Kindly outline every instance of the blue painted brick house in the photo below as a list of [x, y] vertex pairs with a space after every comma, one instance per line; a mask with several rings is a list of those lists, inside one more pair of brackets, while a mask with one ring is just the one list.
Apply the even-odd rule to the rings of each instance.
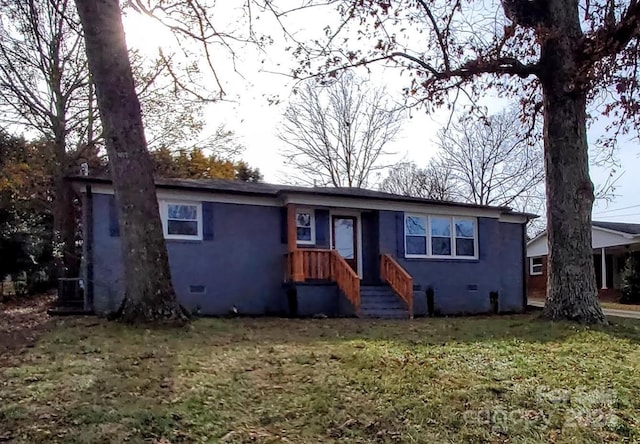
[[[514, 212], [509, 209], [429, 200], [358, 189], [311, 188], [217, 180], [172, 180], [157, 180], [157, 194], [175, 290], [181, 304], [190, 311], [206, 315], [225, 315], [232, 309], [247, 315], [303, 315], [399, 317], [420, 316], [428, 313], [456, 314], [523, 311], [525, 307], [525, 225], [530, 215]], [[118, 310], [124, 297], [123, 274], [119, 229], [113, 190], [110, 180], [102, 178], [76, 177], [71, 179], [83, 202], [85, 308], [102, 315]]]

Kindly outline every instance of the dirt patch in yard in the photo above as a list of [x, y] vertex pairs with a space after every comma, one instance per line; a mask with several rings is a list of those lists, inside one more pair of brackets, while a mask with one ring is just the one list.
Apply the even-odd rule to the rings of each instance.
[[51, 306], [55, 298], [55, 294], [46, 294], [28, 298], [24, 298], [14, 301], [5, 302], [0, 304], [0, 367], [7, 361], [8, 357], [12, 355], [17, 351], [33, 345], [41, 335], [45, 331], [49, 328], [52, 322], [50, 317], [47, 313], [47, 309]]

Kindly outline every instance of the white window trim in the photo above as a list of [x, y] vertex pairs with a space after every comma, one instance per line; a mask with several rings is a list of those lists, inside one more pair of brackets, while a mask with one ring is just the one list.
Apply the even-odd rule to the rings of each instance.
[[[429, 220], [428, 216], [424, 214], [410, 213], [404, 213], [403, 226], [404, 246], [405, 258], [422, 258], [429, 257], [430, 247], [429, 224]], [[425, 219], [426, 224], [425, 229], [425, 251], [428, 253], [424, 255], [418, 254], [407, 254], [407, 240], [406, 225], [406, 221], [408, 217], [421, 218]], [[416, 237], [424, 237], [422, 236], [417, 236], [413, 235]]]
[[[203, 228], [202, 203], [198, 201], [160, 200], [159, 204], [161, 217], [163, 228], [163, 232], [165, 239], [186, 240], [203, 240]], [[168, 234], [168, 205], [185, 205], [196, 206], [197, 223], [198, 235], [186, 235]]]
[[[405, 258], [438, 259], [473, 260], [479, 260], [478, 230], [478, 217], [436, 215], [416, 213], [405, 213], [403, 221], [403, 229]], [[432, 217], [443, 218], [448, 218], [450, 222], [451, 240], [451, 255], [435, 255], [431, 254], [431, 221]], [[406, 217], [420, 217], [426, 219], [426, 250], [427, 254], [407, 254], [407, 245], [406, 222]], [[456, 254], [456, 249], [455, 222], [457, 220], [472, 220], [474, 225], [474, 256], [464, 256]]]
[[[315, 211], [311, 209], [305, 208], [296, 208], [296, 219], [295, 217], [296, 225], [296, 237], [297, 245], [316, 245], [316, 232], [315, 215]], [[297, 221], [297, 217], [299, 213], [306, 213], [310, 214], [310, 220], [311, 240], [297, 240], [297, 229], [298, 228]]]
[[[529, 259], [529, 264], [530, 266], [529, 270], [529, 274], [532, 276], [538, 276], [543, 274], [543, 258], [541, 257], [532, 257], [530, 258]], [[533, 260], [535, 259], [540, 259], [541, 263], [539, 264], [540, 268], [540, 272], [535, 272], [534, 269], [534, 265]]]

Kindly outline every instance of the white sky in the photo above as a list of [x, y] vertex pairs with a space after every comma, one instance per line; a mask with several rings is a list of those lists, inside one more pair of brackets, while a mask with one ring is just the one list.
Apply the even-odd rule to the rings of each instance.
[[[237, 73], [230, 69], [231, 62], [223, 55], [215, 59], [223, 61], [216, 67], [226, 93], [225, 100], [208, 106], [206, 116], [210, 128], [215, 129], [220, 123], [234, 131], [246, 148], [242, 158], [252, 166], [260, 168], [267, 182], [284, 183], [288, 182], [288, 174], [279, 151], [282, 145], [275, 134], [294, 82], [286, 76], [268, 71], [287, 73], [294, 63], [290, 54], [285, 52], [283, 44], [274, 44], [268, 51], [266, 62], [260, 62], [266, 58], [250, 47], [238, 51]], [[618, 222], [640, 222], [640, 181], [636, 175], [640, 165], [640, 150], [636, 141], [621, 141], [617, 155], [620, 165], [616, 172], [621, 177], [616, 181], [615, 197], [612, 202], [598, 201], [594, 207], [593, 220], [608, 220]], [[422, 110], [414, 110], [410, 119], [405, 122], [401, 136], [388, 148], [397, 160], [413, 160], [421, 167], [438, 152], [434, 142], [436, 132], [447, 121], [448, 113], [444, 110], [428, 116]], [[157, 52], [157, 47], [171, 45], [164, 29], [158, 24], [137, 14], [129, 14], [124, 21], [129, 45], [152, 54]], [[396, 70], [374, 69], [369, 81], [386, 85], [390, 94], [397, 94], [397, 100], [402, 101], [401, 89], [409, 83], [407, 78], [399, 78]], [[609, 169], [591, 166], [592, 181], [597, 185], [606, 182]], [[492, 112], [500, 111], [509, 102], [495, 97], [487, 97], [484, 104]], [[594, 142], [602, 133], [604, 122], [596, 122], [589, 131], [589, 140]], [[282, 100], [279, 105], [269, 105], [267, 98], [277, 96]], [[307, 28], [317, 28], [324, 22], [315, 18]], [[300, 24], [301, 29], [307, 31], [306, 24]], [[274, 28], [272, 36], [278, 33], [278, 29]]]

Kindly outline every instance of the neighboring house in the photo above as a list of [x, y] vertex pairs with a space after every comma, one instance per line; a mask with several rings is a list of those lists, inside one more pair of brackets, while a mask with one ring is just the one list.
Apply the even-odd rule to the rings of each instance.
[[[168, 250], [173, 284], [180, 303], [190, 311], [206, 315], [225, 315], [232, 310], [245, 315], [303, 315], [405, 317], [431, 312], [445, 314], [480, 313], [493, 311], [519, 312], [525, 309], [525, 225], [530, 215], [514, 212], [507, 208], [455, 203], [400, 196], [362, 189], [312, 188], [218, 180], [158, 180], [156, 184], [162, 222]], [[123, 299], [123, 266], [113, 189], [110, 179], [75, 177], [70, 179], [83, 201], [85, 307], [103, 315], [118, 310]]]
[[[640, 224], [592, 221], [592, 242], [594, 262], [596, 273], [596, 280], [599, 291], [599, 297], [608, 300], [616, 300], [620, 297], [621, 279], [621, 273], [624, 268], [626, 259], [630, 252], [640, 251]], [[548, 252], [546, 232], [543, 232], [527, 243], [528, 271], [528, 298], [545, 298], [546, 294], [547, 264], [547, 256]]]

